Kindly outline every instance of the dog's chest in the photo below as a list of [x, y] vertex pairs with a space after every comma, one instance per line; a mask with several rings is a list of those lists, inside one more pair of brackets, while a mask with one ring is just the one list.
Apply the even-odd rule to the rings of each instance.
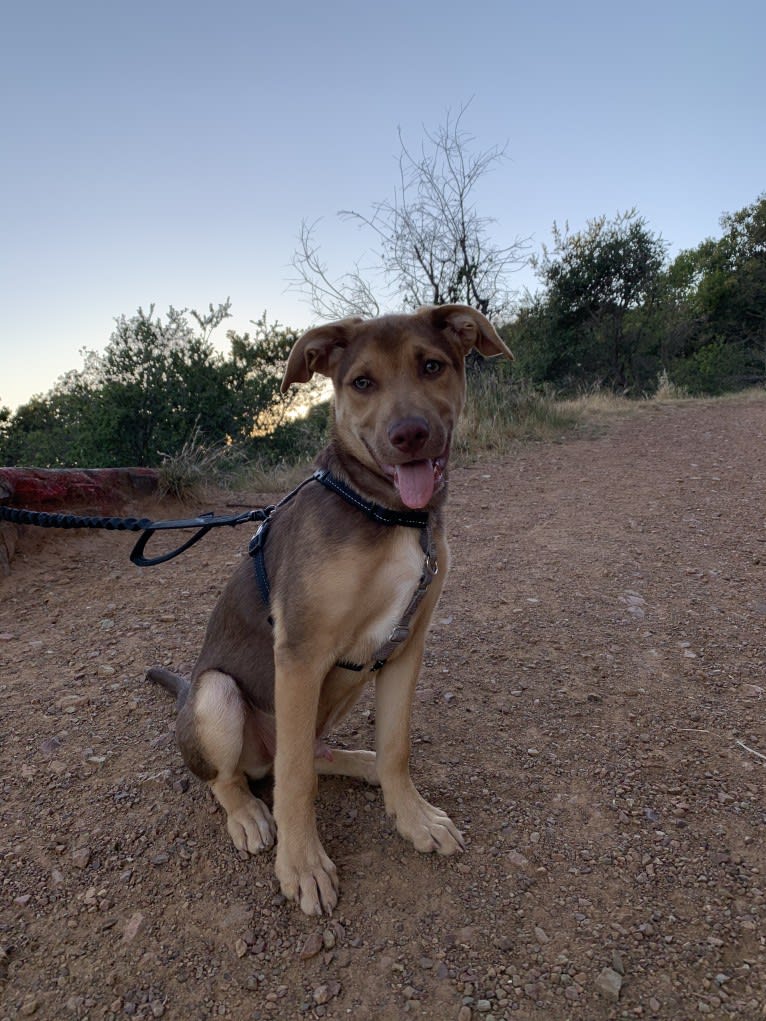
[[385, 558], [364, 582], [360, 605], [363, 612], [349, 648], [344, 653], [345, 657], [356, 662], [365, 662], [388, 640], [393, 630], [401, 621], [417, 589], [423, 573], [424, 554], [419, 541], [419, 532], [412, 529], [398, 529]]

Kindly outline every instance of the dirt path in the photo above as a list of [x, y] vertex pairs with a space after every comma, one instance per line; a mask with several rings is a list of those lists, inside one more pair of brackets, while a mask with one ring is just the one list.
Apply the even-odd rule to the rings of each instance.
[[[468, 851], [453, 861], [421, 856], [404, 844], [384, 817], [379, 793], [347, 780], [322, 780], [318, 808], [320, 832], [341, 876], [341, 901], [332, 921], [306, 919], [276, 893], [272, 856], [244, 861], [235, 851], [206, 791], [186, 774], [173, 743], [173, 704], [143, 681], [144, 668], [155, 661], [189, 670], [216, 594], [246, 545], [247, 535], [226, 530], [167, 567], [139, 573], [126, 561], [131, 538], [114, 534], [30, 536], [0, 589], [1, 823], [0, 1018], [238, 1018], [466, 1019], [743, 1018], [764, 1018], [765, 777], [766, 599], [766, 401], [645, 407], [595, 438], [520, 447], [505, 462], [454, 471], [450, 511], [453, 570], [431, 635], [414, 718], [414, 773], [425, 794], [448, 810], [468, 837]], [[345, 744], [371, 744], [373, 707], [366, 699], [337, 737]]]

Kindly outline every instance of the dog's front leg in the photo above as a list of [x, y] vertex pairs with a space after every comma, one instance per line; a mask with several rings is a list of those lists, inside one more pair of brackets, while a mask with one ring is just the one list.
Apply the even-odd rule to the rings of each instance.
[[278, 832], [276, 863], [276, 873], [283, 895], [298, 902], [303, 912], [310, 915], [330, 913], [337, 903], [338, 883], [335, 866], [322, 847], [317, 831], [314, 805], [317, 783], [314, 753], [318, 702], [324, 673], [318, 676], [311, 658], [277, 648], [275, 652], [275, 692], [276, 736], [274, 814]]
[[418, 851], [448, 855], [464, 848], [463, 837], [448, 815], [425, 800], [414, 786], [409, 771], [411, 706], [422, 660], [425, 628], [413, 635], [399, 657], [382, 669], [376, 681], [376, 742], [377, 770], [387, 813], [393, 817], [400, 834], [411, 841]]

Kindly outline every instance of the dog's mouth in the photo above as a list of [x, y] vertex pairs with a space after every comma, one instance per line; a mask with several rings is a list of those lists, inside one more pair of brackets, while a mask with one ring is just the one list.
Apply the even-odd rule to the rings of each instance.
[[395, 487], [403, 503], [410, 509], [421, 509], [427, 506], [436, 491], [442, 484], [447, 461], [447, 452], [434, 459], [426, 459], [416, 460], [397, 465], [385, 466], [386, 473], [392, 478]]

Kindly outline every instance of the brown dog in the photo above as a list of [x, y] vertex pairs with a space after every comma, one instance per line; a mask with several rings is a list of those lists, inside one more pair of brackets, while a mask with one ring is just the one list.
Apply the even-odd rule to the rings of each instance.
[[[445, 577], [448, 553], [442, 524], [450, 443], [465, 397], [464, 358], [473, 347], [484, 355], [511, 354], [486, 318], [468, 306], [450, 305], [372, 320], [350, 319], [313, 329], [298, 340], [288, 359], [282, 389], [319, 373], [332, 379], [336, 396], [332, 440], [318, 457], [319, 472], [280, 503], [251, 546], [252, 555], [237, 569], [214, 609], [190, 684], [162, 669], [148, 675], [179, 695], [178, 742], [187, 766], [209, 785], [227, 814], [227, 827], [236, 847], [254, 854], [273, 845], [278, 830], [276, 871], [283, 893], [308, 914], [331, 913], [339, 895], [336, 870], [318, 838], [314, 806], [317, 773], [356, 776], [382, 788], [386, 811], [395, 819], [397, 830], [420, 851], [450, 855], [464, 846], [461, 834], [446, 814], [421, 798], [409, 773], [410, 713], [428, 626]], [[352, 708], [366, 683], [375, 679], [377, 752], [329, 749], [322, 740]], [[274, 768], [274, 816], [249, 790], [247, 779], [263, 777]]]

